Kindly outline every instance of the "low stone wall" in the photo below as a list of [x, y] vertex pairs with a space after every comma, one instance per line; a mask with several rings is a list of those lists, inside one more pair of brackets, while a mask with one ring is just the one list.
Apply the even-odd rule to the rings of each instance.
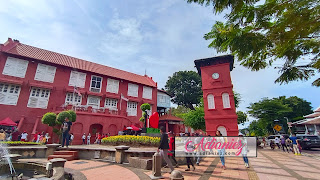
[[18, 147], [20, 146], [11, 146], [13, 147], [8, 147], [10, 154], [19, 154], [22, 156], [19, 158], [45, 158], [47, 147], [42, 147], [36, 146], [38, 147], [33, 146], [27, 147], [29, 146]]

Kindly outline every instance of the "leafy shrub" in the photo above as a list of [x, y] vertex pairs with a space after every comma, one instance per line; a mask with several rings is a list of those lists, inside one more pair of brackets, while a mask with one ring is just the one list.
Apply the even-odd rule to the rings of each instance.
[[69, 113], [71, 116], [70, 120], [71, 122], [75, 122], [76, 120], [76, 114], [73, 110], [70, 110], [66, 112], [70, 112]]
[[45, 114], [42, 119], [42, 123], [45, 124], [49, 125], [50, 126], [55, 126], [56, 124], [56, 119], [57, 117], [55, 113], [49, 112]]
[[64, 112], [60, 112], [57, 117], [57, 124], [62, 124], [64, 121], [66, 117], [71, 121], [72, 117], [72, 115], [67, 111], [62, 111]]
[[107, 137], [102, 139], [102, 144], [119, 145], [117, 144], [135, 145], [141, 145], [154, 146], [158, 146], [160, 143], [160, 138], [158, 137], [140, 136], [126, 135], [123, 135], [119, 136], [113, 136]]
[[150, 110], [151, 108], [150, 104], [149, 103], [145, 103], [141, 105], [140, 108], [142, 111]]
[[30, 142], [16, 141], [1, 141], [0, 143], [2, 144], [6, 144], [10, 146], [11, 145], [39, 145], [42, 143]]
[[155, 128], [147, 128], [147, 133], [160, 133], [160, 130]]

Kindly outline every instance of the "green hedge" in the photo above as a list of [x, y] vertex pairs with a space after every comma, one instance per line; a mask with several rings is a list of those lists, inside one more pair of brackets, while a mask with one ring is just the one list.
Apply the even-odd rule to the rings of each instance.
[[151, 128], [147, 128], [147, 133], [160, 133], [160, 130], [159, 129]]

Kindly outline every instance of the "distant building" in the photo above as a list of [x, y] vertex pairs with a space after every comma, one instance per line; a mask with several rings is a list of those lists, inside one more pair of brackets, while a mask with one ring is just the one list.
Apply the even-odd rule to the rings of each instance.
[[153, 81], [151, 77], [139, 75], [91, 62], [50, 51], [20, 43], [18, 40], [12, 40], [10, 37], [4, 44], [0, 44], [0, 120], [9, 117], [18, 124], [19, 131], [27, 130], [28, 134], [33, 134], [37, 131], [52, 132], [52, 129], [41, 123], [42, 115], [48, 112], [58, 112], [75, 107], [77, 115], [77, 120], [72, 126], [71, 131], [75, 136], [74, 143], [77, 144], [81, 143], [81, 135], [91, 133], [93, 140], [96, 132], [107, 133], [114, 135], [125, 126], [134, 125], [138, 127], [143, 126], [139, 119], [142, 113], [139, 107], [142, 103], [151, 103], [152, 111], [156, 111], [157, 101], [157, 83]]
[[157, 112], [158, 112], [160, 116], [165, 114], [167, 110], [168, 111], [171, 107], [171, 97], [166, 91], [158, 89], [157, 96]]
[[305, 134], [316, 135], [320, 135], [320, 107], [318, 107], [313, 113], [308, 115], [304, 116], [305, 119], [292, 123], [292, 127], [293, 125], [295, 128], [295, 132], [298, 134]]

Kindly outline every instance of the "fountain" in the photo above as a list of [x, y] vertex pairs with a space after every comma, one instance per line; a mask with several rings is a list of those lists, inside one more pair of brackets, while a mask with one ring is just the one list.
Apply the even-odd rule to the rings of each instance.
[[27, 163], [22, 163], [15, 161], [22, 155], [16, 154], [9, 154], [8, 148], [7, 148], [6, 144], [2, 143], [0, 143], [0, 154], [2, 158], [0, 162], [0, 179], [9, 180], [14, 180], [33, 179], [44, 180], [50, 178], [46, 178], [45, 172], [45, 168], [43, 168], [39, 165]]

